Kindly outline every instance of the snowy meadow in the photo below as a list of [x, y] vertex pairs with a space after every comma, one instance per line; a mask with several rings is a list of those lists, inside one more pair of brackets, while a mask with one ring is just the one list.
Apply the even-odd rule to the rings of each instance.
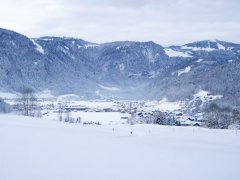
[[222, 180], [227, 179], [236, 180], [240, 178], [238, 171], [238, 164], [240, 160], [240, 135], [237, 131], [231, 130], [213, 130], [196, 127], [176, 127], [152, 125], [136, 125], [120, 124], [83, 126], [82, 124], [72, 124], [44, 119], [11, 115], [0, 115], [0, 140], [1, 144], [0, 153], [0, 179], [11, 180], [25, 179], [26, 180], [49, 180], [56, 179], [60, 180], [71, 179], [92, 179], [105, 180], [120, 179], [131, 180], [135, 179], [142, 180], [176, 179], [189, 180], [215, 179]]
[[[74, 100], [68, 97], [61, 97], [56, 100], [42, 100], [38, 102], [42, 109], [42, 117], [28, 117], [20, 115], [15, 112], [8, 114], [0, 114], [0, 179], [7, 180], [17, 180], [21, 179], [28, 180], [50, 180], [54, 179], [63, 180], [87, 179], [88, 180], [154, 180], [165, 179], [174, 180], [193, 180], [211, 179], [224, 180], [238, 180], [240, 176], [238, 172], [238, 164], [240, 161], [240, 133], [236, 130], [224, 130], [210, 129], [194, 126], [162, 126], [154, 124], [138, 124], [130, 125], [127, 121], [132, 116], [131, 113], [135, 106], [146, 111], [151, 111], [155, 109], [161, 109], [174, 111], [178, 112], [180, 107], [182, 107], [182, 103], [172, 103], [165, 100], [159, 101], [131, 103], [131, 107], [129, 111], [129, 102], [123, 101], [102, 100], [92, 101]], [[71, 123], [63, 121], [59, 121], [59, 103], [65, 104], [66, 112], [62, 112], [64, 118], [67, 114], [72, 118], [80, 117], [82, 122], [76, 123]], [[10, 104], [14, 104], [14, 101], [10, 98], [6, 101]]]

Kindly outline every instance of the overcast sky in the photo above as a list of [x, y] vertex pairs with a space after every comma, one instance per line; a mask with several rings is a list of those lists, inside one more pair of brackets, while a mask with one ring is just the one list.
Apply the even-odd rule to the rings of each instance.
[[193, 41], [210, 39], [211, 40], [216, 39], [230, 41], [240, 43], [240, 0], [0, 0], [0, 27], [10, 29], [21, 33], [31, 37], [37, 37], [49, 35], [60, 36], [75, 37], [98, 43], [122, 40], [149, 41], [151, 40], [163, 45], [182, 44]]

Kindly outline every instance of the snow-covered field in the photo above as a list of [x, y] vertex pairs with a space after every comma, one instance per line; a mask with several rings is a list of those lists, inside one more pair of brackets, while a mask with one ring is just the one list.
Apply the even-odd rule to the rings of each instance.
[[[232, 130], [214, 130], [192, 127], [171, 127], [152, 125], [134, 125], [120, 124], [96, 126], [97, 125], [85, 126], [78, 124], [70, 124], [42, 118], [42, 119], [11, 115], [0, 115], [0, 180], [162, 180], [240, 180], [239, 170], [240, 156], [240, 134]], [[92, 117], [88, 117], [90, 122]]]
[[[121, 124], [126, 123], [126, 118], [131, 116], [130, 115], [130, 114], [115, 112], [84, 112], [80, 111], [78, 112], [70, 112], [70, 116], [74, 118], [81, 117], [82, 122], [101, 122], [102, 125], [106, 125]], [[44, 118], [51, 120], [58, 120], [59, 118], [59, 117], [58, 113], [50, 113], [50, 115]], [[125, 119], [122, 119], [122, 117], [125, 117]], [[64, 119], [64, 116], [63, 117]]]

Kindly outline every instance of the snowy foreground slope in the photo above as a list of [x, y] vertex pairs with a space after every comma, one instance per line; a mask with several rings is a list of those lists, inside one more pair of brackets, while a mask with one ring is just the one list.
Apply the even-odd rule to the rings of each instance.
[[158, 180], [162, 179], [169, 180], [175, 179], [180, 180], [219, 180], [223, 179], [230, 180], [240, 180], [239, 170], [240, 154], [240, 133], [230, 130], [212, 130], [200, 128], [186, 127], [170, 127], [147, 125], [138, 125], [134, 126], [123, 124], [116, 125], [88, 126], [83, 126], [79, 124], [69, 124], [48, 120], [11, 115], [0, 115], [0, 179], [3, 180], [89, 180]]

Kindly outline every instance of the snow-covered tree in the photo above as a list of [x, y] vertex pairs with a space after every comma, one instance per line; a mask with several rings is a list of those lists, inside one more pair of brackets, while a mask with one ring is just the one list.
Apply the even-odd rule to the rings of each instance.
[[205, 109], [204, 114], [205, 123], [206, 127], [220, 129], [225, 129], [229, 128], [230, 125], [237, 124], [235, 125], [240, 124], [240, 112], [236, 109], [232, 109], [229, 107], [224, 107], [222, 108], [217, 105], [218, 104], [212, 103]]
[[132, 116], [128, 118], [127, 123], [132, 124], [144, 124], [142, 123], [149, 124], [167, 125], [179, 125], [179, 124], [174, 117], [165, 112], [159, 111], [153, 111], [155, 112], [148, 113], [144, 116], [136, 114], [137, 113], [132, 114]]

